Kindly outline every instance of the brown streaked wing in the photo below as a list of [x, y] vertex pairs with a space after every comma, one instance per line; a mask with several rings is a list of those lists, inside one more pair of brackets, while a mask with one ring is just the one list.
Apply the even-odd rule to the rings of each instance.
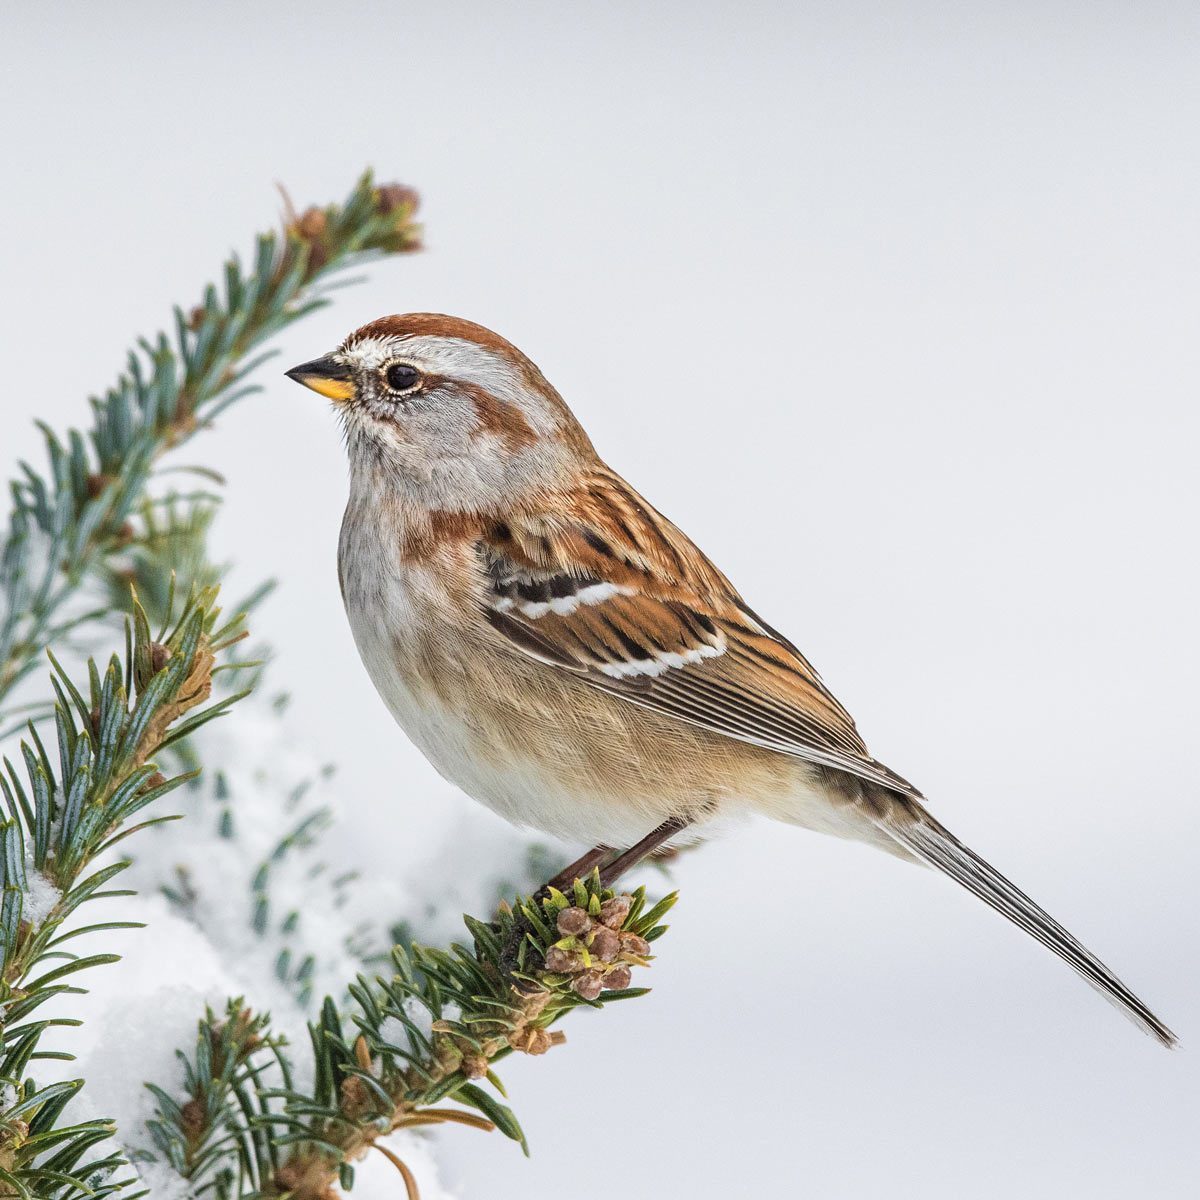
[[593, 686], [629, 702], [754, 745], [847, 772], [868, 781], [918, 796], [913, 786], [871, 758], [850, 717], [796, 648], [747, 608], [729, 582], [688, 538], [615, 476], [605, 472], [545, 514], [507, 519], [479, 547], [487, 578], [487, 619], [510, 643], [552, 667], [572, 671]]

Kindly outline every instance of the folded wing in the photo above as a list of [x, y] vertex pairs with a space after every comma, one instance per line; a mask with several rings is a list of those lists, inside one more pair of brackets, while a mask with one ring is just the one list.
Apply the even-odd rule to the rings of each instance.
[[728, 581], [684, 535], [615, 476], [603, 475], [591, 480], [580, 494], [554, 506], [554, 514], [515, 519], [495, 528], [480, 544], [481, 564], [486, 574], [486, 616], [496, 630], [524, 652], [627, 701], [736, 739], [849, 773], [870, 782], [915, 795], [913, 787], [870, 756], [851, 719], [798, 649], [751, 612]]

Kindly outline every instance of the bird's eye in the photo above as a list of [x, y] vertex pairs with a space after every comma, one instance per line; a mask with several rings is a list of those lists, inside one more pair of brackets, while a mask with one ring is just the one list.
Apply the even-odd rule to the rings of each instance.
[[405, 394], [414, 391], [419, 385], [421, 381], [421, 373], [413, 366], [406, 363], [393, 363], [385, 370], [385, 377], [388, 388], [393, 392], [399, 394]]

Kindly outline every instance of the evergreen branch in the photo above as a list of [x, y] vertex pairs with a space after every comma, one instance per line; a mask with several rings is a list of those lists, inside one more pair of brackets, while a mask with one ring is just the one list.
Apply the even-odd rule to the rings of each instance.
[[115, 385], [100, 399], [92, 399], [93, 422], [86, 434], [71, 429], [63, 438], [41, 425], [50, 467], [44, 475], [25, 463], [10, 487], [13, 507], [0, 558], [0, 701], [35, 667], [39, 654], [93, 614], [66, 616], [66, 609], [90, 574], [135, 536], [131, 518], [141, 506], [156, 462], [237, 400], [258, 389], [244, 381], [270, 354], [255, 353], [268, 338], [326, 302], [332, 275], [376, 255], [417, 250], [420, 230], [413, 222], [417, 194], [399, 185], [376, 186], [367, 172], [343, 204], [289, 213], [283, 232], [260, 234], [249, 269], [235, 257], [226, 262], [222, 287], [207, 286], [201, 303], [188, 313], [176, 307], [173, 331], [140, 341]]
[[[99, 867], [97, 858], [133, 817], [181, 784], [189, 776], [163, 777], [154, 764], [177, 728], [220, 715], [237, 696], [207, 705], [220, 650], [241, 636], [241, 616], [223, 623], [215, 587], [192, 593], [168, 631], [156, 640], [136, 596], [126, 630], [126, 654], [112, 657], [103, 673], [90, 659], [83, 690], [54, 662], [56, 761], [52, 759], [34, 725], [20, 748], [24, 773], [5, 758], [0, 791], [7, 817], [0, 820], [0, 1065], [0, 1196], [61, 1200], [114, 1194], [126, 1185], [111, 1178], [119, 1158], [84, 1161], [88, 1150], [114, 1132], [110, 1121], [59, 1126], [65, 1107], [83, 1080], [41, 1086], [25, 1072], [33, 1059], [70, 1056], [39, 1049], [44, 1035], [52, 1028], [78, 1023], [65, 1020], [25, 1022], [27, 1017], [53, 996], [82, 991], [73, 981], [82, 971], [118, 960], [112, 953], [81, 957], [63, 948], [62, 926], [85, 901], [120, 894], [105, 887], [129, 865], [124, 860]], [[120, 923], [105, 922], [70, 931], [70, 936], [110, 929]]]
[[[391, 1130], [449, 1122], [499, 1130], [526, 1148], [524, 1133], [511, 1109], [474, 1081], [488, 1081], [503, 1096], [491, 1064], [515, 1050], [538, 1055], [564, 1039], [550, 1028], [570, 1011], [644, 993], [629, 987], [631, 967], [650, 964], [650, 942], [666, 931], [658, 922], [675, 901], [672, 895], [646, 911], [644, 890], [617, 896], [594, 875], [576, 882], [570, 898], [555, 890], [502, 907], [494, 924], [466, 918], [472, 947], [395, 949], [392, 979], [359, 980], [351, 990], [356, 1006], [347, 1020], [329, 1002], [312, 1029], [316, 1085], [310, 1098], [286, 1097], [284, 1112], [300, 1119], [305, 1131], [263, 1195], [301, 1200], [330, 1200], [335, 1180], [348, 1187], [354, 1163]], [[456, 1100], [467, 1108], [438, 1107], [444, 1100]]]
[[[552, 1026], [573, 1010], [645, 994], [646, 989], [629, 987], [632, 967], [650, 964], [650, 944], [666, 930], [659, 922], [675, 901], [673, 894], [647, 910], [644, 890], [617, 896], [592, 874], [568, 897], [552, 889], [502, 907], [494, 924], [465, 918], [472, 946], [394, 948], [392, 977], [358, 978], [350, 989], [354, 1004], [344, 1013], [329, 999], [310, 1028], [313, 1062], [311, 1087], [266, 1086], [270, 1065], [290, 1074], [287, 1057], [278, 1042], [269, 1048], [271, 1060], [244, 1072], [245, 1087], [236, 1093], [217, 1071], [205, 1076], [199, 1056], [186, 1064], [184, 1085], [189, 1097], [210, 1105], [205, 1137], [222, 1130], [226, 1138], [223, 1166], [212, 1159], [189, 1166], [187, 1149], [197, 1143], [197, 1127], [186, 1109], [162, 1093], [152, 1132], [164, 1155], [193, 1184], [207, 1177], [221, 1200], [331, 1200], [353, 1184], [355, 1162], [376, 1147], [399, 1168], [410, 1198], [417, 1196], [414, 1176], [380, 1140], [396, 1130], [455, 1123], [486, 1131], [497, 1129], [526, 1148], [525, 1137], [513, 1112], [480, 1082], [505, 1095], [491, 1065], [514, 1051], [539, 1055], [565, 1040]], [[225, 1035], [210, 1017], [198, 1046]]]
[[[202, 846], [205, 836], [217, 835], [225, 843], [240, 841], [240, 854], [248, 856], [244, 924], [260, 940], [263, 959], [274, 963], [274, 975], [307, 1013], [314, 988], [333, 986], [371, 956], [379, 957], [383, 941], [362, 925], [351, 925], [340, 940], [310, 938], [297, 896], [285, 903], [276, 893], [287, 891], [287, 881], [304, 873], [304, 898], [313, 904], [337, 908], [346, 902], [357, 873], [328, 871], [317, 852], [334, 816], [328, 806], [312, 803], [308, 795], [334, 771], [326, 764], [294, 781], [291, 777], [280, 796], [281, 764], [272, 762], [270, 747], [258, 745], [261, 767], [251, 772], [244, 756], [236, 763], [214, 762], [210, 771], [189, 786], [186, 804], [192, 839]], [[134, 585], [153, 625], [171, 608], [175, 577], [192, 586], [205, 586], [220, 578], [225, 569], [209, 559], [208, 537], [218, 498], [170, 496], [152, 506], [137, 544], [116, 557], [103, 573], [106, 587], [115, 594]], [[138, 884], [156, 886], [174, 907], [206, 935], [220, 939], [225, 916], [214, 916], [211, 903], [212, 875], [202, 854], [198, 860], [177, 862], [155, 880], [142, 869]], [[189, 727], [186, 721], [174, 730], [169, 749], [185, 768], [196, 768], [201, 756], [188, 739]], [[250, 677], [256, 690], [262, 679], [261, 662], [232, 659], [224, 669], [237, 668], [239, 683]], [[263, 833], [262, 811], [277, 796], [276, 828], [268, 843], [249, 848]], [[261, 585], [238, 607], [251, 611], [271, 585]], [[270, 706], [270, 720], [281, 723], [286, 698], [277, 698]], [[244, 834], [244, 814], [252, 809], [259, 815], [252, 834]], [[270, 657], [269, 646], [252, 650], [255, 658]]]
[[176, 1172], [191, 1183], [193, 1195], [212, 1188], [226, 1195], [238, 1171], [253, 1178], [258, 1157], [252, 1138], [245, 1133], [246, 1115], [240, 1104], [256, 1081], [256, 1058], [273, 1045], [267, 1034], [268, 1019], [251, 1013], [240, 998], [228, 1002], [225, 1014], [220, 1019], [209, 1008], [199, 1026], [194, 1055], [177, 1054], [184, 1066], [184, 1101], [181, 1105], [159, 1087], [148, 1084], [156, 1100], [157, 1115], [146, 1123], [155, 1145]]

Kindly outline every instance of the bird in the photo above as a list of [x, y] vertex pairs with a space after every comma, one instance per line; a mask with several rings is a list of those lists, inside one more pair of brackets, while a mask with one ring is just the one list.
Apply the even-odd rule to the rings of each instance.
[[860, 842], [940, 871], [1055, 953], [1146, 1032], [1170, 1048], [1177, 1037], [1116, 975], [1035, 902], [935, 819], [918, 788], [870, 754], [852, 719], [796, 645], [761, 618], [695, 543], [601, 460], [579, 421], [534, 363], [508, 340], [472, 321], [431, 312], [380, 317], [351, 333], [336, 350], [288, 370], [285, 375], [333, 401], [349, 458], [349, 494], [338, 543], [339, 580], [349, 624], [366, 672], [397, 723], [443, 777], [512, 823], [595, 847], [555, 878], [562, 883], [598, 868], [606, 885], [656, 848], [701, 834], [721, 819], [748, 812]]

